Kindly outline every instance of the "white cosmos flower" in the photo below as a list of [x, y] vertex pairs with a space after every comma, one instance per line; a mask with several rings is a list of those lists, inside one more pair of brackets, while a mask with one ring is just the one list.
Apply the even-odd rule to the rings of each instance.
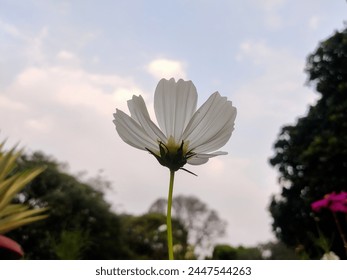
[[333, 252], [331, 251], [326, 253], [322, 256], [321, 260], [338, 260], [340, 259], [339, 256], [338, 256]]
[[232, 102], [223, 97], [217, 92], [211, 95], [205, 103], [197, 110], [197, 92], [194, 84], [190, 81], [179, 80], [176, 82], [173, 78], [169, 80], [161, 79], [155, 91], [154, 100], [154, 107], [155, 113], [159, 127], [151, 120], [145, 103], [142, 96], [134, 96], [127, 102], [130, 113], [130, 116], [117, 109], [114, 115], [114, 123], [119, 136], [128, 144], [136, 148], [149, 151], [163, 165], [174, 171], [182, 168], [185, 163], [196, 165], [205, 164], [211, 157], [228, 154], [226, 152], [216, 151], [227, 143], [232, 133], [236, 116], [236, 108], [232, 106]]

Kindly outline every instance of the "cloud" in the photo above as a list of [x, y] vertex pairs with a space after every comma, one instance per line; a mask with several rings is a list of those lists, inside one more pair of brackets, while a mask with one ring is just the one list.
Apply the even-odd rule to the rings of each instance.
[[241, 107], [243, 111], [247, 111], [247, 118], [251, 120], [263, 120], [267, 118], [273, 117], [280, 122], [285, 120], [292, 119], [300, 114], [305, 113], [305, 105], [314, 103], [315, 95], [310, 91], [304, 87], [305, 77], [303, 71], [305, 61], [301, 60], [287, 50], [270, 47], [265, 41], [246, 41], [240, 44], [239, 51], [236, 57], [237, 60], [251, 68], [257, 70], [260, 74], [246, 84], [238, 88], [234, 97], [236, 104]]
[[3, 30], [4, 32], [12, 37], [17, 38], [23, 38], [23, 35], [18, 29], [15, 25], [8, 23], [0, 19], [0, 30]]
[[278, 9], [285, 4], [286, 0], [260, 0], [259, 2], [260, 6], [264, 9], [268, 11], [273, 11]]
[[35, 118], [25, 120], [24, 123], [24, 125], [33, 131], [37, 131], [38, 133], [42, 133], [53, 132], [53, 125], [51, 122], [49, 117], [45, 117], [44, 119], [40, 118], [41, 119], [33, 119]]
[[321, 17], [317, 15], [314, 15], [310, 17], [308, 22], [308, 26], [310, 30], [317, 30], [320, 25], [320, 24], [322, 20], [322, 18]]
[[[2, 135], [9, 136], [15, 141], [21, 141], [30, 148], [39, 149], [47, 147], [47, 152], [52, 152], [60, 158], [74, 162], [75, 166], [83, 166], [87, 160], [79, 161], [84, 157], [69, 149], [78, 143], [80, 150], [83, 146], [86, 150], [96, 146], [102, 134], [108, 135], [108, 131], [102, 131], [106, 126], [114, 138], [115, 136], [112, 120], [116, 108], [126, 110], [127, 105], [126, 100], [130, 99], [132, 94], [143, 93], [139, 86], [134, 83], [131, 77], [122, 77], [116, 74], [103, 75], [91, 73], [78, 66], [73, 67], [62, 64], [53, 66], [47, 65], [33, 66], [22, 69], [12, 80], [8, 86], [1, 90], [0, 99], [0, 119], [6, 119], [1, 128]], [[62, 51], [57, 56], [67, 56]], [[92, 168], [93, 163], [89, 162], [88, 168]], [[69, 58], [76, 59], [69, 54]], [[146, 94], [142, 95], [146, 98]]]
[[186, 77], [185, 63], [181, 61], [168, 59], [156, 59], [149, 63], [147, 67], [147, 71], [154, 77], [158, 79], [164, 78], [168, 79], [173, 77], [177, 79], [181, 79], [179, 78], [185, 79]]
[[[123, 107], [124, 103], [135, 93], [141, 92], [141, 89], [133, 82], [131, 78], [125, 78], [115, 75], [101, 75], [89, 73], [81, 68], [72, 68], [61, 65], [59, 66], [28, 67], [18, 74], [14, 82], [7, 89], [8, 95], [7, 99], [12, 98], [11, 102], [19, 103], [24, 100], [34, 108], [38, 103], [45, 102], [45, 105], [54, 106], [61, 106], [67, 108], [73, 106], [77, 106], [86, 107], [90, 110], [97, 112], [103, 115], [112, 110], [114, 106]], [[67, 59], [75, 59], [70, 53]]]
[[263, 0], [255, 2], [259, 5], [259, 6], [264, 12], [264, 20], [266, 25], [271, 29], [275, 30], [280, 29], [283, 25], [283, 19], [279, 11], [284, 5], [286, 2], [286, 0]]
[[3, 110], [8, 109], [6, 110], [23, 111], [27, 108], [26, 105], [21, 102], [15, 101], [8, 97], [3, 95], [0, 95], [0, 108]]
[[57, 57], [58, 59], [65, 60], [75, 60], [76, 58], [75, 54], [74, 54], [71, 52], [64, 50], [62, 50], [58, 52]]

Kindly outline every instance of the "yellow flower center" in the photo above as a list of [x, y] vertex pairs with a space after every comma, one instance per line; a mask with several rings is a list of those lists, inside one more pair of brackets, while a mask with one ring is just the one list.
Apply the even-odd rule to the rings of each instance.
[[172, 136], [171, 135], [168, 139], [167, 143], [165, 145], [169, 153], [173, 154], [177, 153], [180, 148], [182, 149], [182, 154], [184, 157], [187, 153], [188, 149], [189, 141], [183, 142], [185, 141], [182, 141], [183, 145], [181, 148], [181, 144], [176, 143], [174, 137]]

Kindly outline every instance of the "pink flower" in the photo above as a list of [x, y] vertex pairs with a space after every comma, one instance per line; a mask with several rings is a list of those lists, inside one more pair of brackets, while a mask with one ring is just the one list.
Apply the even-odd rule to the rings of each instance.
[[311, 204], [311, 207], [313, 211], [318, 211], [322, 209], [323, 208], [327, 208], [331, 210], [333, 212], [342, 212], [347, 213], [347, 192], [343, 192], [336, 194], [334, 191], [333, 193], [325, 195], [323, 199], [316, 201]]
[[328, 198], [324, 198], [324, 199], [316, 201], [311, 204], [311, 207], [313, 211], [318, 211], [322, 208], [324, 208], [328, 207], [329, 202]]

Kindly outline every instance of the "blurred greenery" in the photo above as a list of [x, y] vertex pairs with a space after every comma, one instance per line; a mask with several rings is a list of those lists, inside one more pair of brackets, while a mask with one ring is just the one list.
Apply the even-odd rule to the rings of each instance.
[[[128, 216], [130, 215], [123, 216], [123, 228], [126, 234], [125, 235], [124, 241], [131, 250], [129, 257], [132, 259], [153, 259], [158, 260], [163, 259], [167, 259], [168, 255], [166, 225], [166, 216], [158, 213], [150, 213], [140, 216]], [[187, 240], [187, 232], [183, 225], [179, 223], [180, 222], [174, 219], [172, 221], [173, 231], [174, 253], [175, 259], [185, 259], [188, 247]]]
[[[211, 209], [203, 202], [194, 196], [177, 195], [173, 198], [172, 207], [172, 214], [185, 228], [188, 232], [188, 240], [197, 255], [203, 255], [208, 252], [216, 239], [224, 235], [226, 226], [226, 222], [221, 219], [216, 211]], [[167, 199], [161, 198], [155, 201], [149, 208], [149, 213], [160, 213], [165, 215], [167, 206]]]
[[223, 245], [216, 245], [214, 248], [212, 255], [212, 259], [217, 260], [260, 260], [262, 259], [262, 255], [260, 249], [256, 247], [252, 247], [246, 248], [242, 246], [237, 247], [233, 247], [229, 245], [221, 244]]
[[212, 259], [217, 260], [291, 260], [302, 259], [301, 255], [296, 252], [281, 242], [277, 241], [276, 242], [272, 241], [267, 243], [252, 247], [245, 247], [243, 246], [233, 247], [227, 244], [219, 244], [214, 247], [212, 255]]
[[88, 233], [86, 233], [80, 230], [69, 231], [63, 230], [59, 240], [53, 240], [53, 249], [55, 252], [58, 259], [63, 260], [75, 260], [82, 259], [84, 251], [90, 246], [89, 237]]
[[290, 260], [305, 259], [305, 258], [302, 254], [302, 252], [294, 250], [291, 248], [287, 246], [282, 242], [278, 241], [272, 241], [264, 244], [260, 244], [258, 247], [261, 249], [263, 259], [272, 260]]
[[[86, 259], [120, 259], [128, 257], [128, 253], [122, 240], [123, 234], [120, 217], [111, 211], [110, 206], [104, 199], [102, 192], [81, 181], [64, 171], [64, 166], [58, 163], [53, 159], [40, 152], [36, 152], [31, 155], [23, 155], [18, 162], [18, 170], [24, 170], [38, 166], [46, 166], [45, 171], [38, 176], [30, 183], [25, 187], [18, 197], [18, 201], [35, 206], [45, 207], [49, 207], [49, 215], [47, 219], [25, 227], [10, 232], [9, 236], [22, 245], [28, 259], [55, 259], [62, 256], [62, 248], [65, 246], [67, 233], [79, 232], [88, 233], [88, 245], [81, 250], [79, 258]], [[82, 241], [75, 237], [75, 242], [74, 246], [82, 248], [78, 243]]]

